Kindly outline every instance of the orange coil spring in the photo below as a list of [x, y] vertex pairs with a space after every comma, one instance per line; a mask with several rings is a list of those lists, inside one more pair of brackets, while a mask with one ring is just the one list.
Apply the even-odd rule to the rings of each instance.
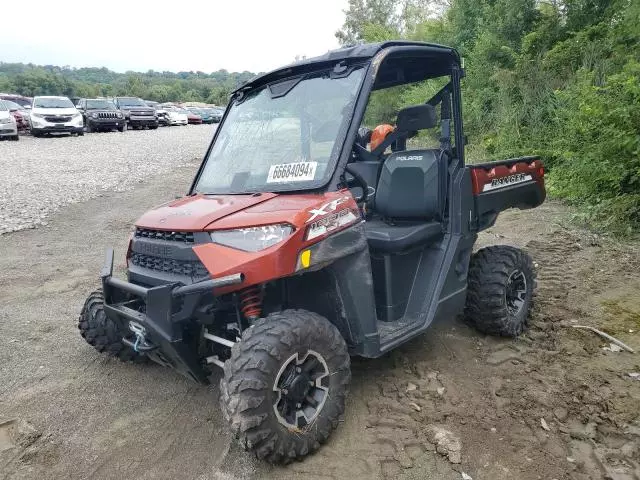
[[240, 309], [245, 317], [245, 318], [250, 319], [260, 318], [261, 314], [262, 296], [260, 287], [256, 286], [251, 286], [239, 292]]

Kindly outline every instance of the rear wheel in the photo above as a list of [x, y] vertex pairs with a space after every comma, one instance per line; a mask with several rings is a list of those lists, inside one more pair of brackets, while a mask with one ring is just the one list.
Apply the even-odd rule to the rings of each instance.
[[345, 342], [338, 330], [326, 319], [314, 313], [301, 310], [286, 310], [259, 320], [243, 334], [242, 340], [232, 347], [231, 358], [225, 363], [224, 376], [220, 383], [222, 412], [246, 450], [252, 450], [258, 458], [274, 463], [287, 463], [315, 451], [337, 426], [344, 409], [350, 375], [350, 360]]
[[536, 274], [531, 257], [524, 251], [514, 247], [501, 245], [483, 248], [473, 255], [469, 269], [467, 297], [465, 313], [468, 320], [481, 332], [494, 335], [514, 337], [524, 332], [528, 326], [529, 312], [534, 291]]
[[122, 343], [122, 338], [130, 333], [123, 324], [114, 321], [107, 317], [104, 311], [104, 298], [102, 289], [98, 289], [90, 294], [87, 298], [84, 305], [79, 318], [78, 327], [83, 338], [98, 351], [126, 362], [130, 361], [139, 362], [147, 361], [147, 357], [141, 355]]

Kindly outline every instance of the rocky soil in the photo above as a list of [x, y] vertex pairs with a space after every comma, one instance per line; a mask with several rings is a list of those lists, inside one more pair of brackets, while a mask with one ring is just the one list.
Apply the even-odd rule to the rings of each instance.
[[211, 126], [198, 126], [163, 128], [153, 131], [138, 132], [134, 131], [89, 134], [82, 137], [62, 136], [47, 138], [21, 137], [19, 142], [0, 142], [0, 234], [29, 228], [46, 223], [49, 216], [63, 206], [96, 197], [107, 191], [120, 191], [129, 189], [152, 176], [161, 174], [200, 158], [213, 131]]
[[[184, 192], [198, 164], [190, 156], [202, 155], [211, 129], [167, 129], [173, 141], [158, 140], [164, 132], [126, 132], [165, 150], [148, 156], [164, 173], [117, 193], [114, 186], [99, 190], [100, 196], [66, 206], [47, 218], [48, 226], [0, 235], [0, 479], [158, 478], [205, 479], [355, 479], [640, 480], [640, 244], [621, 243], [571, 227], [569, 209], [552, 200], [536, 210], [505, 212], [494, 227], [481, 235], [478, 246], [502, 242], [526, 248], [534, 257], [539, 273], [538, 293], [528, 333], [513, 341], [480, 335], [459, 319], [451, 319], [381, 359], [353, 361], [353, 381], [344, 422], [316, 455], [286, 467], [274, 467], [255, 461], [230, 438], [217, 408], [217, 376], [210, 388], [195, 386], [172, 372], [156, 366], [124, 365], [99, 355], [81, 340], [75, 323], [86, 293], [95, 287], [105, 247], [113, 245], [122, 260], [132, 223], [145, 210]], [[572, 328], [577, 324], [599, 327], [637, 350], [635, 354], [619, 351], [591, 332]], [[96, 151], [83, 157], [78, 182], [89, 175], [86, 169]], [[23, 195], [31, 197], [39, 187], [31, 182]], [[105, 149], [118, 134], [104, 134]], [[64, 139], [37, 139], [54, 144]], [[10, 148], [29, 145], [22, 141]], [[23, 180], [9, 179], [16, 186]]]

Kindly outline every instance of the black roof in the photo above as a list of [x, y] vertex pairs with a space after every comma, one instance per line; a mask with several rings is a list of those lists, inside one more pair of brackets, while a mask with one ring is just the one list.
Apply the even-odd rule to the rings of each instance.
[[245, 83], [236, 90], [250, 89], [268, 83], [281, 77], [303, 73], [342, 61], [354, 61], [370, 59], [382, 50], [393, 47], [421, 47], [420, 50], [440, 56], [449, 57], [449, 61], [460, 64], [460, 57], [457, 51], [451, 47], [423, 42], [407, 41], [388, 41], [376, 43], [361, 44], [330, 51], [323, 55], [302, 60], [266, 73], [257, 76]]

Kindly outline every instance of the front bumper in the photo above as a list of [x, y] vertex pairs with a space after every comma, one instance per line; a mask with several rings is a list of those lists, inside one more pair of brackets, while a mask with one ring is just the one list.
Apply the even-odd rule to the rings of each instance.
[[51, 122], [43, 118], [32, 116], [31, 125], [32, 132], [39, 133], [56, 133], [54, 132], [78, 133], [84, 131], [84, 121], [81, 115], [63, 122]]
[[[240, 273], [215, 279], [209, 279], [188, 285], [170, 283], [148, 288], [113, 277], [113, 248], [106, 252], [105, 264], [101, 272], [101, 277], [104, 295], [104, 311], [108, 317], [129, 327], [132, 332], [131, 336], [122, 338], [123, 343], [163, 365], [171, 367], [187, 377], [204, 384], [208, 383], [209, 370], [205, 368], [197, 353], [197, 347], [183, 340], [184, 324], [191, 320], [202, 296], [209, 294], [216, 288], [243, 283], [244, 275]], [[136, 343], [134, 331], [142, 332], [143, 340]], [[136, 304], [138, 309], [130, 308]]]
[[10, 122], [12, 123], [8, 123], [0, 124], [0, 137], [6, 136], [10, 136], [13, 137], [17, 135], [18, 135], [18, 129], [16, 123]]
[[127, 120], [130, 125], [135, 126], [158, 126], [158, 119], [152, 116], [130, 116]]
[[127, 121], [123, 118], [92, 118], [87, 118], [87, 123], [89, 123], [95, 128], [116, 128], [124, 126]]
[[32, 132], [37, 133], [77, 133], [84, 132], [84, 128], [85, 127], [81, 126], [63, 124], [61, 125], [53, 125], [37, 126], [32, 126]]

